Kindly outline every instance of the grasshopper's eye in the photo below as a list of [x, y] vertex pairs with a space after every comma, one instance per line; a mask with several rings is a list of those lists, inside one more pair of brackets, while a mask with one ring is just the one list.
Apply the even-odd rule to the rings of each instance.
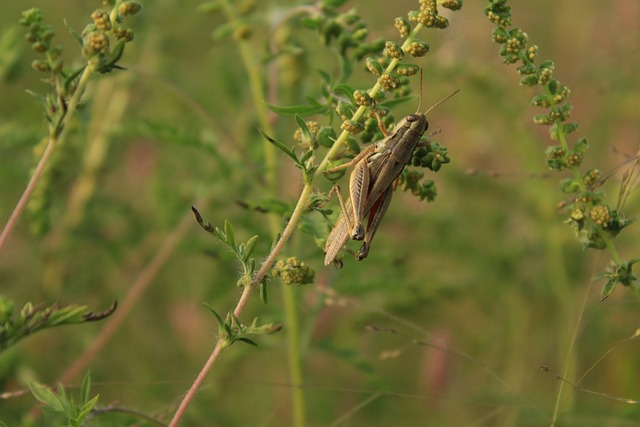
[[414, 122], [418, 120], [419, 120], [419, 115], [415, 114], [411, 114], [407, 116], [406, 119], [407, 122]]

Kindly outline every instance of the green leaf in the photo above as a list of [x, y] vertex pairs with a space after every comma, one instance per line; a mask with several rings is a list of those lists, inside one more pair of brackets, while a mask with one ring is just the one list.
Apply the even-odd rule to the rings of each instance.
[[232, 35], [234, 30], [235, 30], [235, 24], [230, 22], [228, 22], [219, 26], [214, 30], [213, 35], [213, 39], [217, 41], [223, 40], [224, 39]]
[[303, 136], [303, 141], [306, 141], [305, 140], [310, 142], [314, 140], [314, 137], [309, 129], [305, 121], [300, 115], [296, 114], [295, 115], [295, 119], [299, 128], [301, 129]]
[[26, 93], [41, 102], [45, 102], [46, 101], [46, 97], [37, 93], [27, 89], [28, 90], [25, 90]]
[[260, 298], [262, 302], [264, 305], [268, 305], [268, 296], [267, 287], [265, 282], [260, 282], [259, 287]]
[[39, 401], [55, 411], [65, 413], [65, 408], [58, 395], [57, 395], [48, 387], [42, 384], [35, 382], [29, 383], [29, 388], [34, 397]]
[[82, 47], [84, 43], [81, 35], [74, 29], [70, 26], [66, 19], [63, 20], [64, 25], [67, 30], [78, 43]]
[[88, 370], [83, 379], [81, 387], [81, 396], [82, 402], [86, 402], [90, 399], [91, 379], [90, 373]]
[[566, 123], [562, 124], [562, 129], [565, 134], [566, 135], [571, 133], [575, 131], [579, 128], [580, 125], [577, 123]]
[[232, 247], [234, 248], [236, 247], [235, 243], [235, 239], [234, 230], [232, 225], [228, 220], [224, 220], [224, 232], [226, 236], [227, 243]]
[[259, 237], [258, 235], [255, 235], [249, 239], [246, 243], [246, 250], [245, 254], [246, 258], [250, 257], [252, 255], [256, 245]]
[[338, 8], [345, 4], [348, 0], [324, 0], [322, 3], [323, 6], [329, 8]]
[[520, 86], [534, 86], [538, 84], [538, 78], [536, 75], [530, 74], [531, 75], [526, 75], [521, 78], [519, 82]]
[[241, 341], [254, 346], [258, 347], [258, 344], [252, 340], [248, 338], [244, 337], [239, 337], [241, 338], [237, 338], [237, 341]]
[[319, 145], [327, 147], [331, 147], [337, 138], [336, 132], [332, 127], [326, 126], [322, 126], [318, 132], [316, 136], [317, 141]]
[[205, 302], [202, 303], [212, 312], [212, 313], [215, 317], [218, 323], [220, 329], [224, 328], [225, 323], [221, 317], [214, 308], [207, 303]]
[[259, 128], [258, 129], [259, 131], [263, 136], [266, 139], [277, 148], [295, 161], [295, 163], [299, 165], [300, 163], [293, 149], [290, 149], [283, 144], [279, 142], [272, 138]]
[[355, 100], [353, 96], [355, 89], [351, 86], [347, 84], [343, 83], [339, 83], [334, 86], [332, 90], [335, 94], [342, 95], [349, 98], [350, 102], [355, 105]]
[[576, 193], [580, 191], [580, 186], [578, 182], [574, 179], [566, 179], [562, 180], [560, 185], [561, 187], [561, 191], [567, 194], [571, 194]]
[[588, 150], [589, 146], [588, 142], [586, 137], [581, 137], [576, 143], [574, 149], [574, 151], [578, 153], [583, 154]]
[[209, 13], [214, 13], [220, 10], [221, 8], [219, 1], [213, 0], [200, 4], [197, 8], [198, 12]]
[[615, 288], [617, 281], [613, 278], [606, 283], [601, 292], [601, 295], [600, 300], [603, 301], [608, 298]]
[[304, 153], [304, 154], [300, 160], [301, 163], [305, 163], [308, 160], [313, 156], [314, 152], [313, 150], [308, 150], [308, 151]]
[[82, 421], [90, 414], [93, 409], [97, 404], [99, 400], [99, 394], [89, 400], [81, 407], [79, 412], [76, 418], [80, 421]]

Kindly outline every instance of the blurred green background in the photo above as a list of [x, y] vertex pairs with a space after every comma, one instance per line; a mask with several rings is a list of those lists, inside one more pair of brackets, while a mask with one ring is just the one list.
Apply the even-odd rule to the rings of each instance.
[[[561, 400], [558, 426], [634, 426], [640, 424], [640, 408], [614, 398], [640, 399], [640, 348], [637, 341], [626, 342], [598, 360], [640, 327], [637, 299], [621, 287], [605, 302], [598, 301], [601, 284], [590, 279], [608, 264], [608, 255], [583, 251], [557, 210], [562, 174], [549, 173], [543, 160], [549, 132], [532, 124], [531, 89], [519, 87], [515, 67], [502, 65], [481, 2], [467, 1], [461, 11], [451, 15], [448, 30], [421, 32], [432, 52], [415, 62], [424, 67], [423, 108], [459, 88], [460, 93], [430, 114], [431, 128], [443, 130], [436, 138], [448, 147], [453, 162], [435, 175], [439, 193], [432, 205], [398, 192], [365, 262], [346, 257], [343, 270], [322, 266], [322, 250], [308, 234], [298, 233], [285, 250], [316, 269], [316, 283], [296, 289], [302, 323], [305, 369], [304, 388], [309, 426], [549, 426], [562, 376], [574, 384], [592, 366], [575, 392], [568, 386]], [[211, 35], [225, 20], [196, 10], [201, 1], [155, 0], [129, 23], [137, 34], [121, 62], [127, 69], [91, 81], [77, 129], [59, 150], [45, 210], [24, 216], [0, 256], [0, 290], [16, 302], [84, 304], [101, 311], [115, 299], [122, 302], [136, 285], [148, 283], [139, 300], [89, 366], [101, 404], [127, 407], [167, 421], [215, 344], [217, 324], [202, 302], [225, 314], [239, 297], [237, 264], [220, 243], [202, 231], [191, 217], [190, 206], [195, 204], [206, 219], [221, 227], [226, 218], [234, 224], [238, 240], [260, 234], [258, 262], [268, 254], [270, 241], [267, 215], [241, 205], [264, 205], [262, 149], [254, 107], [237, 46], [229, 39], [216, 42]], [[597, 1], [512, 0], [514, 20], [540, 48], [539, 57], [556, 61], [556, 77], [572, 89], [573, 118], [592, 145], [584, 164], [608, 172], [637, 153], [640, 136], [639, 37], [640, 3], [631, 0]], [[0, 220], [4, 226], [36, 163], [33, 149], [47, 133], [40, 104], [24, 91], [49, 91], [29, 65], [34, 58], [17, 23], [24, 8], [41, 7], [69, 61], [78, 61], [77, 45], [65, 30], [63, 20], [81, 31], [99, 1], [7, 1], [0, 3]], [[190, 408], [182, 425], [291, 425], [290, 385], [284, 332], [257, 339], [260, 348], [237, 344], [224, 353]], [[98, 337], [107, 321], [44, 331], [0, 355], [0, 373], [5, 391], [24, 389], [27, 378], [53, 384]], [[317, 68], [335, 74], [338, 68], [335, 52], [319, 43], [315, 34], [295, 23], [287, 27], [304, 53], [276, 61], [265, 73], [268, 102], [279, 105], [299, 104], [321, 92]], [[399, 40], [392, 19], [418, 7], [417, 1], [349, 1], [369, 25], [370, 36]], [[254, 297], [244, 321], [284, 322], [280, 281], [271, 282], [268, 307]], [[279, 153], [279, 200], [294, 203], [302, 185], [298, 171]], [[0, 421], [17, 426], [36, 403], [30, 394], [0, 400]], [[283, 18], [296, 2], [258, 1], [262, 18], [270, 24]], [[626, 260], [640, 256], [633, 226], [615, 241]], [[278, 140], [293, 144], [294, 118], [272, 117]], [[615, 206], [621, 175], [628, 167], [617, 169], [605, 186], [609, 202]], [[363, 90], [375, 82], [360, 66], [348, 83]], [[273, 39], [260, 26], [252, 38], [258, 56]], [[95, 425], [133, 425], [133, 419], [98, 417]], [[635, 217], [639, 199], [631, 197], [621, 213]], [[417, 100], [393, 111], [397, 118], [416, 110]], [[78, 385], [84, 370], [69, 385]], [[89, 184], [87, 197], [77, 196]]]

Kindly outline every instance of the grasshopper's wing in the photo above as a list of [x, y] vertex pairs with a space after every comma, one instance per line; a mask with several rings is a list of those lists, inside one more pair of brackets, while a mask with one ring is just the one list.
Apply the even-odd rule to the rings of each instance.
[[352, 227], [350, 237], [355, 240], [363, 240], [365, 233], [363, 222], [366, 215], [366, 203], [369, 195], [370, 175], [369, 166], [366, 161], [361, 161], [356, 164], [350, 177], [349, 190], [351, 204], [353, 208], [353, 215], [354, 219], [351, 223]]
[[370, 176], [371, 183], [365, 207], [365, 215], [369, 214], [373, 207], [392, 185], [395, 180], [404, 168], [404, 164], [397, 161], [391, 153], [386, 153], [388, 154], [377, 158], [369, 164]]
[[362, 260], [367, 257], [369, 252], [371, 243], [380, 224], [390, 204], [394, 191], [393, 186], [389, 186], [385, 192], [379, 198], [374, 204], [369, 213], [366, 231], [363, 244], [358, 252], [356, 256], [358, 260]]
[[[345, 208], [338, 218], [327, 239], [324, 251], [325, 255], [324, 264], [328, 265], [334, 262], [335, 258], [350, 238], [349, 224], [353, 222], [353, 211], [350, 199], [345, 204]], [[347, 217], [344, 215], [349, 215], [350, 221], [347, 221]]]

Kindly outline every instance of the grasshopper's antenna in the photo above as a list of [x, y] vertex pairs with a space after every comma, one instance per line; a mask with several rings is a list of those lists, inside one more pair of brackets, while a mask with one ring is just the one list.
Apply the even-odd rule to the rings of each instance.
[[423, 97], [423, 70], [421, 66], [420, 68], [420, 95], [419, 104], [416, 113], [419, 113], [421, 108], [421, 105]]
[[461, 90], [459, 89], [457, 89], [451, 94], [442, 99], [430, 107], [424, 114], [426, 115], [432, 110], [455, 95]]

